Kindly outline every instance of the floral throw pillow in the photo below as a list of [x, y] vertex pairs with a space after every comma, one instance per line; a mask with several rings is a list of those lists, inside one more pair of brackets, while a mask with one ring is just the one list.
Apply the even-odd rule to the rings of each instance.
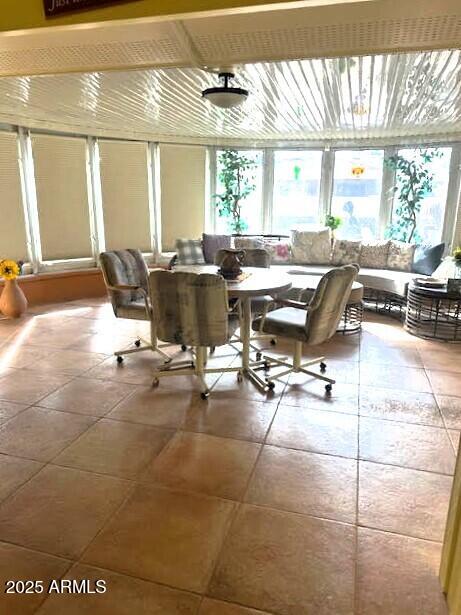
[[414, 257], [416, 246], [414, 245], [399, 241], [391, 240], [389, 245], [389, 249], [387, 265], [388, 269], [403, 271], [412, 271]]
[[271, 262], [276, 263], [286, 263], [291, 261], [291, 246], [289, 241], [264, 241], [264, 249], [268, 251], [271, 256]]
[[371, 244], [362, 244], [360, 256], [360, 266], [362, 267], [376, 269], [387, 269], [387, 264], [390, 241], [382, 241]]
[[329, 264], [331, 259], [331, 232], [329, 228], [321, 231], [302, 231], [292, 230], [292, 253], [294, 261], [303, 264]]
[[359, 263], [361, 250], [362, 241], [351, 241], [343, 239], [336, 239], [334, 243], [332, 261], [334, 265], [345, 265]]
[[239, 250], [252, 249], [264, 249], [264, 241], [262, 238], [254, 237], [234, 237], [234, 248]]

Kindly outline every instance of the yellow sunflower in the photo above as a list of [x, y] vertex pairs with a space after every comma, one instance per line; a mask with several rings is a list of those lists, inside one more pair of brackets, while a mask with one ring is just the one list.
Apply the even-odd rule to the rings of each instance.
[[11, 260], [2, 260], [0, 263], [0, 277], [2, 277], [6, 280], [12, 280], [16, 278], [20, 273], [20, 269], [18, 265], [15, 261]]

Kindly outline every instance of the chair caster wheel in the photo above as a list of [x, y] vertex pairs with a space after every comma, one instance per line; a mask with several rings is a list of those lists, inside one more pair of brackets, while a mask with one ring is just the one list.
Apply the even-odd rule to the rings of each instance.
[[117, 360], [116, 358], [118, 364], [124, 363], [123, 362], [124, 359], [123, 356], [119, 356], [121, 355], [117, 356]]
[[237, 372], [237, 380], [239, 383], [243, 381], [243, 376], [241, 372]]
[[209, 351], [210, 355], [214, 353], [216, 348], [215, 346], [211, 346]]
[[205, 391], [207, 392], [201, 392], [201, 394], [200, 395], [202, 400], [207, 400], [209, 396], [209, 391]]
[[327, 366], [324, 362], [321, 362], [319, 367], [320, 367], [321, 374], [322, 373], [326, 372]]
[[270, 363], [267, 361], [265, 361], [263, 365], [265, 371], [269, 371], [270, 369]]
[[257, 351], [259, 352], [256, 352], [256, 361], [260, 361], [262, 357], [262, 356], [261, 352]]
[[332, 391], [332, 386], [331, 384], [327, 384], [326, 386], [325, 384], [325, 390], [327, 395], [330, 396]]
[[141, 342], [139, 339], [135, 341], [134, 344], [138, 349], [141, 346]]
[[275, 346], [277, 342], [276, 343], [276, 339], [272, 338], [270, 341], [270, 344], [273, 346]]
[[267, 381], [267, 386], [270, 391], [273, 391], [275, 388], [275, 382], [271, 381]]
[[152, 382], [152, 386], [153, 388], [157, 388], [158, 387], [160, 382], [158, 378], [154, 378]]
[[181, 350], [182, 352], [186, 352], [187, 350], [187, 346], [185, 345], [181, 345]]

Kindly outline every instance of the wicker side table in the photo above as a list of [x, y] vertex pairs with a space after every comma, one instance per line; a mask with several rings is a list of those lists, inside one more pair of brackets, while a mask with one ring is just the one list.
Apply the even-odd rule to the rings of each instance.
[[448, 294], [447, 288], [422, 288], [413, 283], [409, 286], [407, 308], [405, 322], [405, 329], [413, 335], [428, 339], [434, 339], [449, 342], [461, 342], [461, 294]]

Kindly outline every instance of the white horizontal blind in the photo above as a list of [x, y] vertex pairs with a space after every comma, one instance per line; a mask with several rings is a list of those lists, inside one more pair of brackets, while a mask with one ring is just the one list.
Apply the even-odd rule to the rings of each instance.
[[51, 260], [91, 257], [91, 248], [86, 161], [86, 140], [82, 138], [63, 137], [44, 135], [32, 135], [32, 142], [39, 222], [43, 259]]
[[20, 175], [19, 171], [17, 134], [13, 133], [0, 132], [0, 185], [1, 191], [0, 210], [2, 214], [0, 222], [0, 259], [11, 259], [28, 261], [27, 244], [22, 199]]
[[137, 248], [145, 252], [152, 252], [149, 213], [150, 186], [149, 179], [148, 144], [139, 142], [110, 141], [99, 140], [100, 171], [106, 248], [110, 250], [114, 249]]
[[166, 145], [160, 145], [161, 202], [162, 236], [162, 246], [165, 251], [174, 249], [176, 238], [200, 238], [204, 228], [205, 220], [206, 168], [206, 148], [198, 146]]

